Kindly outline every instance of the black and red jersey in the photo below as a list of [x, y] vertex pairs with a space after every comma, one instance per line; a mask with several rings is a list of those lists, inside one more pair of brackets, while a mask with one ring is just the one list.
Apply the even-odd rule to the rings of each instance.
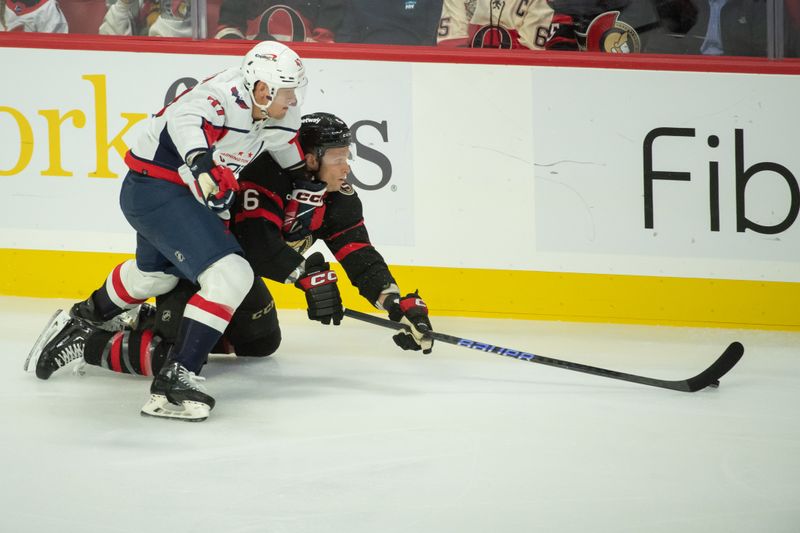
[[287, 210], [295, 184], [290, 174], [282, 168], [266, 152], [240, 172], [240, 189], [232, 214], [231, 229], [239, 241], [256, 275], [284, 283], [304, 259], [303, 254], [316, 240], [322, 240], [342, 266], [352, 283], [369, 302], [374, 304], [381, 292], [396, 283], [383, 258], [371, 243], [364, 221], [361, 201], [357, 193], [349, 187], [340, 192], [324, 193], [321, 201], [310, 217], [304, 217], [307, 225], [302, 232], [294, 229], [290, 237], [284, 232]]

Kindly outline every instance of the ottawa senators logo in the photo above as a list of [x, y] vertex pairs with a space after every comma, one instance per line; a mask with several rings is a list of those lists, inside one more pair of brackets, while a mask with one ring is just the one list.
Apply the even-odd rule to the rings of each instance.
[[348, 195], [353, 195], [355, 191], [349, 183], [346, 183], [342, 184], [339, 191], [341, 194]]
[[160, 11], [163, 17], [163, 18], [184, 21], [189, 19], [190, 14], [191, 2], [184, 0], [162, 0], [160, 3]]
[[641, 47], [639, 35], [633, 27], [626, 23], [619, 20], [620, 11], [610, 11], [595, 17], [589, 25], [584, 39], [581, 47], [588, 51], [595, 51], [611, 53], [637, 53], [641, 51]]
[[[284, 5], [275, 5], [265, 10], [260, 16], [259, 29], [256, 40], [271, 40], [301, 42], [306, 41], [309, 33], [306, 21], [302, 15], [296, 10]], [[298, 64], [299, 67], [303, 65]]]
[[513, 48], [514, 40], [509, 30], [501, 26], [487, 25], [478, 29], [472, 37], [470, 46], [473, 48], [490, 48], [509, 49]]

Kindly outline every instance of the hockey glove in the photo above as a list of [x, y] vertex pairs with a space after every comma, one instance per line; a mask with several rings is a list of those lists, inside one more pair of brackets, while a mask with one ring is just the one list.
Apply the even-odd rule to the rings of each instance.
[[281, 226], [286, 242], [302, 240], [321, 224], [324, 213], [324, 202], [326, 183], [313, 181], [304, 179], [295, 179], [294, 188], [284, 210], [284, 220]]
[[428, 316], [428, 309], [426, 303], [419, 297], [418, 290], [401, 298], [399, 294], [389, 295], [382, 306], [388, 311], [390, 320], [407, 325], [411, 329], [402, 331], [393, 336], [394, 342], [404, 350], [422, 350], [425, 355], [432, 352], [433, 340], [428, 334], [432, 329]]
[[189, 168], [194, 178], [194, 183], [188, 183], [189, 187], [196, 198], [214, 212], [220, 213], [226, 211], [234, 204], [235, 194], [239, 189], [239, 185], [234, 174], [225, 164], [220, 154], [213, 149], [209, 151], [201, 153], [193, 158]]
[[317, 320], [328, 326], [332, 321], [334, 325], [339, 325], [344, 315], [340, 294], [337, 284], [338, 279], [335, 272], [330, 270], [329, 263], [325, 262], [323, 256], [320, 252], [314, 252], [305, 261], [305, 273], [294, 285], [305, 292], [308, 308], [308, 317], [312, 320]]

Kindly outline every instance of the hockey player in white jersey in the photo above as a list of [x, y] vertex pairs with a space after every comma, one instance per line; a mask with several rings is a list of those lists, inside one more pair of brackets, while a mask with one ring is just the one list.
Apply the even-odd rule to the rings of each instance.
[[480, 48], [528, 49], [543, 50], [548, 39], [553, 12], [546, 0], [444, 0], [437, 37], [437, 45], [442, 46]]
[[106, 0], [108, 8], [98, 32], [102, 35], [148, 35], [152, 37], [192, 37], [191, 8], [191, 0]]
[[152, 117], [124, 160], [130, 169], [121, 187], [120, 204], [126, 218], [137, 232], [136, 258], [116, 266], [103, 285], [86, 300], [75, 304], [69, 314], [99, 325], [148, 299], [171, 291], [182, 277], [200, 285], [200, 289], [187, 304], [174, 348], [151, 386], [151, 397], [141, 412], [146, 415], [194, 420], [206, 419], [215, 402], [202, 388], [196, 375], [252, 285], [255, 276], [238, 243], [227, 227], [228, 210], [236, 198], [238, 171], [264, 151], [268, 151], [284, 171], [300, 176], [306, 176], [304, 156], [296, 138], [300, 125], [299, 105], [307, 82], [303, 64], [295, 52], [279, 42], [261, 42], [247, 53], [240, 67], [228, 69], [189, 89]]
[[124, 160], [130, 169], [140, 174], [190, 186], [192, 192], [199, 195], [198, 182], [189, 166], [198, 152], [210, 153], [209, 148], [213, 147], [214, 159], [235, 174], [265, 149], [284, 169], [304, 166], [303, 153], [296, 139], [301, 115], [297, 105], [305, 89], [306, 80], [302, 63], [295, 53], [282, 44], [270, 41], [262, 43], [249, 52], [242, 68], [230, 68], [209, 78], [178, 97], [151, 118], [144, 133], [134, 143]]
[[68, 24], [60, 8], [57, 0], [17, 0], [3, 2], [0, 8], [0, 30], [9, 32], [16, 31], [50, 33], [68, 33]]

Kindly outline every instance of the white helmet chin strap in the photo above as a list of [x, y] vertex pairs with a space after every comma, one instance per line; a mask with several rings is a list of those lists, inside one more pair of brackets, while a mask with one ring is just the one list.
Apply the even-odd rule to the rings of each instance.
[[255, 84], [249, 90], [249, 94], [250, 94], [253, 105], [261, 111], [265, 118], [269, 118], [269, 115], [267, 113], [268, 108], [272, 105], [273, 99], [268, 97], [268, 102], [266, 105], [262, 105], [257, 102], [254, 92]]

